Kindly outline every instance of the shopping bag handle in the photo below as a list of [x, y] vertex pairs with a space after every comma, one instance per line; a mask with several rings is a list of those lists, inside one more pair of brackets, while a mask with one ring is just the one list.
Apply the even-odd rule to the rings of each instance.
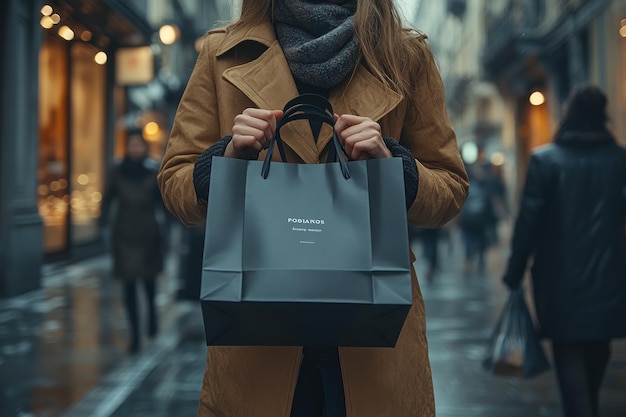
[[277, 123], [275, 132], [269, 144], [268, 149], [262, 168], [261, 174], [264, 179], [268, 178], [273, 153], [276, 145], [278, 148], [283, 162], [286, 162], [286, 158], [282, 139], [280, 135], [280, 129], [285, 125], [290, 122], [303, 119], [317, 121], [328, 124], [333, 128], [332, 151], [329, 155], [329, 160], [338, 158], [342, 173], [345, 179], [349, 179], [350, 175], [346, 159], [337, 136], [334, 130], [335, 121], [334, 118], [334, 112], [330, 103], [325, 97], [315, 94], [302, 94], [292, 99], [286, 103], [283, 109], [283, 116]]

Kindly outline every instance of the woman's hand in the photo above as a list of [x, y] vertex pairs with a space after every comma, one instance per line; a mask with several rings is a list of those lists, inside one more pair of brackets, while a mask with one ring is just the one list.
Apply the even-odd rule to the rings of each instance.
[[276, 123], [282, 116], [283, 110], [268, 110], [252, 108], [247, 108], [240, 114], [235, 117], [234, 121], [232, 138], [227, 147], [224, 156], [234, 158], [252, 160], [257, 159], [259, 154], [262, 150], [267, 149], [270, 141], [276, 129]]
[[388, 158], [393, 156], [385, 144], [382, 137], [380, 125], [370, 118], [351, 115], [335, 115], [336, 121], [335, 126], [335, 130], [347, 156], [353, 160], [363, 160], [373, 158]]

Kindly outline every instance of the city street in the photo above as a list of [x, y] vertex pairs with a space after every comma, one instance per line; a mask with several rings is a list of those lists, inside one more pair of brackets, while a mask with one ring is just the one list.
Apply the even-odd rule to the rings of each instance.
[[[170, 277], [163, 276], [159, 292], [162, 322], [162, 333], [138, 355], [129, 358], [125, 352], [126, 326], [119, 300], [119, 287], [107, 277], [108, 258], [98, 258], [48, 277], [43, 291], [20, 299], [3, 301], [0, 307], [0, 383], [1, 389], [0, 416], [7, 417], [152, 417], [193, 416], [196, 412], [203, 372], [206, 348], [203, 341], [200, 309], [192, 302], [177, 302], [174, 297], [175, 260], [170, 262]], [[421, 282], [428, 318], [428, 334], [438, 417], [561, 417], [553, 372], [549, 372], [528, 380], [492, 376], [481, 368], [487, 341], [506, 297], [506, 290], [498, 281], [505, 249], [493, 249], [489, 255], [488, 274], [462, 274], [459, 239], [452, 239], [452, 248], [445, 242], [441, 243], [442, 267], [432, 283]], [[626, 343], [614, 343], [613, 355], [602, 392], [602, 417], [624, 417], [626, 409]], [[415, 263], [419, 276], [425, 276], [419, 242], [413, 246], [419, 259]]]
[[[356, 205], [396, 221], [404, 208], [392, 212], [386, 195], [400, 186], [411, 222], [442, 230], [409, 229], [423, 303], [437, 417], [561, 417], [569, 416], [626, 417], [626, 0], [445, 0], [349, 0], [2, 0], [0, 8], [0, 417], [196, 417], [207, 353], [199, 294], [201, 267], [215, 268], [225, 279], [203, 293], [221, 297], [230, 290], [232, 267], [211, 263], [257, 264], [279, 282], [281, 262], [288, 258], [292, 286], [302, 291], [308, 261], [340, 257], [351, 266], [324, 265], [327, 270], [368, 269], [367, 261], [380, 265], [376, 250], [399, 254], [406, 272], [407, 258], [384, 238], [403, 235], [383, 226], [371, 236], [372, 253], [361, 254], [364, 226], [349, 233], [331, 210], [339, 206], [362, 226], [367, 217], [352, 210]], [[417, 395], [430, 383], [418, 365], [427, 358], [422, 346], [400, 358], [343, 357], [346, 381], [363, 381], [354, 391], [363, 410], [348, 417], [382, 417], [375, 404], [387, 406], [385, 417], [408, 417], [433, 408], [432, 399], [412, 401], [411, 395], [394, 396], [402, 386]], [[497, 375], [483, 365], [495, 341], [522, 340], [493, 333], [511, 294], [502, 280], [517, 288], [520, 278], [531, 316], [536, 315], [529, 269], [533, 270], [543, 333], [557, 341], [540, 341], [551, 368], [530, 378]], [[218, 417], [269, 417], [242, 409], [267, 408], [274, 388], [252, 370], [275, 362], [242, 351], [226, 366], [212, 365], [211, 384], [245, 380], [267, 391], [240, 400]], [[266, 221], [266, 213], [276, 213], [288, 232], [327, 235], [319, 229], [290, 228], [294, 224], [324, 224], [336, 231], [341, 251], [317, 256], [298, 247], [330, 248], [326, 241], [306, 238], [279, 251], [273, 222]], [[329, 177], [280, 196], [271, 194], [286, 187], [266, 181], [270, 159], [295, 172], [272, 169], [291, 187], [316, 169]], [[370, 159], [364, 180], [335, 182], [333, 160], [348, 181], [347, 161]], [[388, 293], [397, 270], [382, 271], [383, 283], [374, 285], [363, 279], [362, 294]], [[205, 214], [220, 227], [208, 230], [219, 255], [203, 254]], [[335, 333], [315, 314], [324, 335], [364, 334], [352, 320]], [[380, 159], [394, 157], [402, 169], [387, 180]], [[259, 162], [266, 159], [262, 177], [242, 170]], [[245, 316], [261, 339], [273, 332]], [[287, 330], [290, 314], [268, 320]], [[242, 293], [279, 288], [251, 283]], [[244, 240], [242, 256], [229, 252], [239, 240]], [[512, 327], [528, 329], [528, 321], [511, 320]], [[310, 289], [326, 288], [316, 275]], [[614, 337], [607, 369], [607, 339]], [[511, 244], [511, 227], [516, 218], [518, 227]], [[356, 288], [337, 279], [342, 290]], [[349, 317], [343, 311], [328, 318]]]

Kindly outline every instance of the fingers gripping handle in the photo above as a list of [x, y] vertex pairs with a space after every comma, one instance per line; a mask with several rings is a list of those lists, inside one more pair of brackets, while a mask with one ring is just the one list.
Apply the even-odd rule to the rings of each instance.
[[[283, 126], [292, 121], [305, 119], [317, 121], [328, 124], [333, 127], [335, 123], [333, 110], [331, 104], [325, 97], [314, 94], [303, 94], [289, 101], [284, 107], [284, 112], [283, 116], [277, 123], [275, 132], [269, 144], [268, 151], [264, 160], [261, 174], [264, 179], [268, 178], [273, 152], [277, 145], [283, 162], [287, 162], [282, 141], [280, 134], [280, 130]], [[346, 159], [337, 136], [333, 129], [333, 137], [332, 144], [334, 153], [338, 158], [342, 173], [345, 179], [349, 179], [350, 175]]]

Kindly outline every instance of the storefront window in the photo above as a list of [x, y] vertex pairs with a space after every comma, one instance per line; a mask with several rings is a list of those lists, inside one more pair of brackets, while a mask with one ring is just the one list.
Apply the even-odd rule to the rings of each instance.
[[63, 251], [67, 249], [68, 225], [68, 209], [70, 200], [68, 194], [68, 110], [67, 106], [68, 94], [68, 79], [67, 75], [69, 70], [66, 45], [48, 39], [40, 50], [39, 113], [39, 126], [40, 148], [38, 170], [38, 181], [39, 211], [44, 223], [44, 249], [46, 253]]
[[40, 53], [40, 98], [39, 103], [40, 149], [38, 175], [39, 211], [44, 223], [44, 251], [49, 254], [69, 251], [70, 245], [90, 242], [96, 240], [100, 203], [102, 198], [105, 126], [105, 68], [95, 63], [94, 56], [97, 51], [89, 44], [78, 42], [70, 44], [50, 36], [45, 41]]
[[71, 149], [72, 153], [71, 164], [71, 196], [70, 201], [72, 229], [72, 244], [79, 244], [92, 241], [97, 237], [99, 212], [103, 189], [103, 176], [105, 125], [105, 67], [94, 62], [94, 56], [98, 51], [89, 44], [81, 43], [75, 43], [72, 48], [71, 107], [72, 118], [71, 123]]

